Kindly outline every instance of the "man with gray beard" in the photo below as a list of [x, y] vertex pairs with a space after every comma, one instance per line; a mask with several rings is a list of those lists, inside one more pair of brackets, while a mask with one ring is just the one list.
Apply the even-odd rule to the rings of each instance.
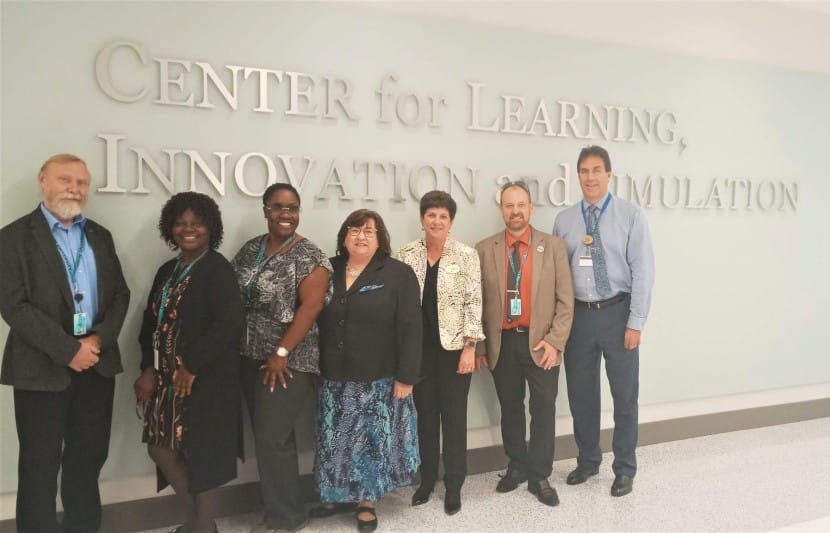
[[[129, 293], [109, 231], [80, 214], [88, 198], [90, 176], [85, 163], [72, 154], [57, 154], [48, 159], [37, 174], [43, 200], [35, 210], [0, 229], [0, 313], [10, 328], [4, 351], [0, 383], [14, 387], [14, 408], [19, 447], [16, 525], [19, 532], [91, 532], [101, 528], [101, 507], [97, 477], [108, 455], [115, 377], [122, 369], [117, 341], [129, 303]], [[57, 476], [61, 472], [61, 498], [65, 514], [59, 527], [56, 515]]]

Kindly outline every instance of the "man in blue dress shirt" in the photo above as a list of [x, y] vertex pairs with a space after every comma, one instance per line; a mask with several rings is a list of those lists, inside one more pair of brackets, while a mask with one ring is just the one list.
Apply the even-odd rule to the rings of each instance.
[[[115, 377], [122, 369], [117, 341], [129, 302], [129, 294], [109, 231], [80, 214], [89, 194], [90, 175], [84, 162], [72, 154], [58, 154], [46, 160], [38, 175], [43, 201], [33, 211], [0, 229], [0, 313], [10, 328], [4, 351], [0, 383], [14, 387], [14, 408], [19, 447], [16, 528], [22, 532], [91, 532], [101, 528], [101, 505], [97, 477], [108, 455]], [[58, 526], [56, 515], [57, 475], [61, 474], [61, 498], [64, 510], [62, 525]]]
[[639, 347], [650, 304], [654, 278], [654, 257], [646, 218], [641, 208], [609, 193], [608, 189], [612, 174], [608, 151], [598, 146], [589, 146], [580, 151], [577, 167], [583, 200], [558, 214], [552, 233], [564, 239], [568, 248], [576, 302], [572, 329], [565, 350], [564, 359], [570, 408], [573, 416], [575, 438], [579, 451], [577, 468], [568, 475], [567, 484], [581, 484], [597, 473], [602, 456], [599, 444], [600, 426], [600, 358], [604, 357], [606, 370], [614, 404], [613, 467], [615, 478], [610, 491], [613, 496], [622, 496], [631, 492], [636, 471], [636, 450], [638, 431], [638, 399]]

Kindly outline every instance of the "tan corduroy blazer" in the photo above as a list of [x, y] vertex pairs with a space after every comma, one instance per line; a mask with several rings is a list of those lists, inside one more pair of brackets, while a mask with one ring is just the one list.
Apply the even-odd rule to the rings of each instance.
[[[529, 343], [533, 358], [538, 364], [543, 354], [542, 349], [533, 353], [532, 348], [543, 339], [555, 347], [560, 353], [557, 364], [561, 363], [563, 351], [570, 331], [573, 317], [574, 297], [569, 261], [566, 246], [562, 239], [532, 228], [530, 247], [533, 254], [532, 261]], [[496, 368], [501, 346], [501, 331], [506, 308], [506, 275], [505, 270], [506, 234], [502, 231], [477, 243], [475, 247], [480, 257], [482, 277], [483, 311], [482, 319], [486, 340], [477, 344], [476, 355], [487, 354], [489, 369]]]

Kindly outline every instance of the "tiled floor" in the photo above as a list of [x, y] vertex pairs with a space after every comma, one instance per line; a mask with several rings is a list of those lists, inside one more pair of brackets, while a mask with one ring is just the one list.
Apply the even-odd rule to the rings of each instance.
[[[469, 477], [462, 492], [463, 508], [459, 514], [449, 517], [443, 513], [443, 487], [439, 485], [429, 504], [414, 508], [408, 506], [413, 489], [401, 489], [385, 497], [378, 505], [379, 531], [434, 532], [629, 531], [830, 531], [830, 417], [810, 421], [710, 436], [643, 447], [638, 450], [639, 472], [635, 480], [634, 492], [624, 498], [612, 498], [608, 493], [613, 476], [610, 470], [611, 458], [606, 454], [600, 474], [579, 487], [564, 484], [566, 473], [576, 465], [574, 459], [555, 463], [551, 483], [559, 492], [561, 503], [556, 509], [543, 506], [523, 486], [509, 494], [497, 494], [494, 489], [498, 478], [496, 472]], [[342, 515], [310, 522], [303, 532], [355, 531], [353, 515]], [[245, 515], [221, 519], [218, 523], [221, 532], [246, 532], [260, 519], [259, 515]]]

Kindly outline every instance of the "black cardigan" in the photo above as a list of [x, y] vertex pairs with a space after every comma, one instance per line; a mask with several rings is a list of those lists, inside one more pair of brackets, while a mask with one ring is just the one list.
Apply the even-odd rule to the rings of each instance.
[[368, 382], [387, 377], [393, 377], [402, 383], [415, 384], [419, 378], [422, 354], [422, 320], [420, 306], [420, 289], [416, 276], [409, 266], [393, 258], [376, 254], [348, 291], [345, 287], [345, 257], [332, 257], [334, 293], [332, 299], [317, 319], [320, 330], [321, 372], [326, 379], [341, 381]]
[[[243, 331], [244, 313], [234, 270], [228, 261], [218, 252], [211, 250], [192, 267], [190, 284], [178, 309], [182, 322], [182, 328], [177, 348], [186, 368], [196, 376], [191, 393], [184, 401], [184, 424], [187, 430], [183, 443], [188, 465], [189, 490], [195, 493], [219, 486], [236, 477], [236, 459], [240, 452], [240, 411], [239, 342]], [[176, 261], [170, 260], [160, 267], [156, 275], [144, 314], [139, 339], [142, 350], [142, 369], [153, 366], [152, 336], [156, 326], [156, 319], [152, 311], [152, 304], [172, 272]], [[166, 485], [166, 480], [159, 478], [159, 490]]]

